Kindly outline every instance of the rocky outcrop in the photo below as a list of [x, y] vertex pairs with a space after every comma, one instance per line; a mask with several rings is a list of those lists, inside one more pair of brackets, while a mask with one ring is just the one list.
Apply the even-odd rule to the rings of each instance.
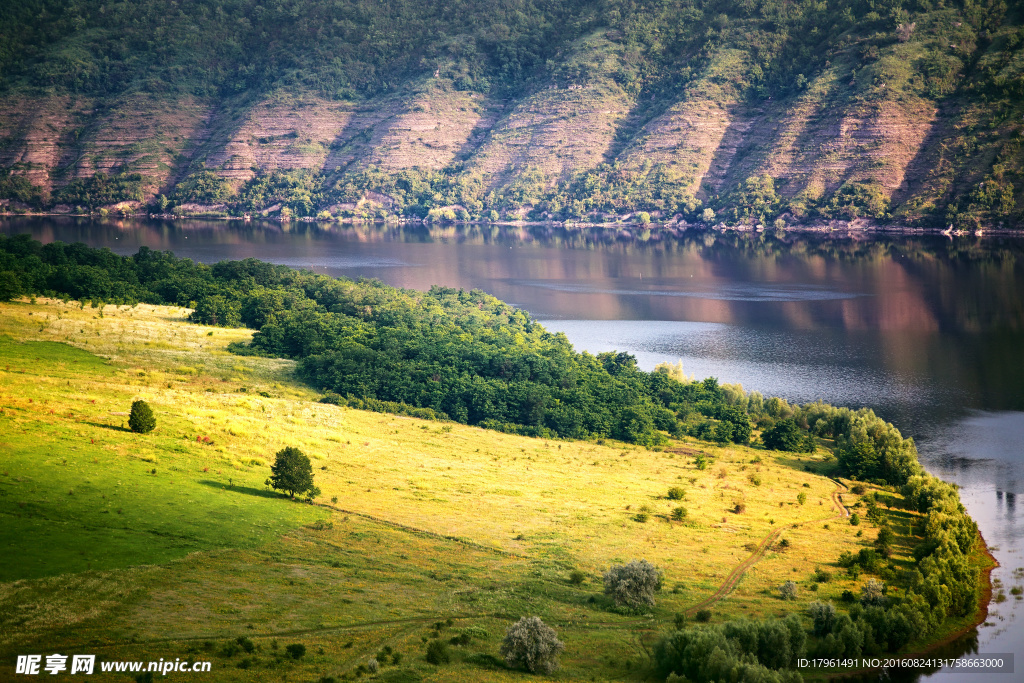
[[[1020, 167], [1019, 122], [1008, 115], [997, 121], [984, 104], [949, 100], [940, 105], [923, 95], [912, 70], [901, 71], [885, 60], [864, 67], [856, 57], [844, 53], [780, 98], [751, 97], [751, 53], [730, 47], [711, 51], [675, 93], [652, 103], [620, 85], [637, 80], [620, 34], [597, 32], [574, 43], [543, 81], [533, 83], [530, 90], [511, 99], [460, 89], [439, 73], [419, 78], [389, 93], [357, 102], [328, 99], [308, 92], [282, 92], [206, 100], [195, 97], [126, 96], [112, 102], [38, 95], [0, 98], [0, 169], [23, 175], [48, 191], [99, 172], [137, 171], [147, 177], [146, 194], [170, 193], [176, 183], [201, 163], [238, 187], [260, 170], [304, 168], [323, 173], [331, 181], [374, 166], [388, 173], [410, 168], [469, 176], [485, 190], [508, 190], [520, 207], [535, 206], [546, 189], [608, 161], [628, 170], [664, 165], [700, 200], [713, 201], [753, 176], [770, 175], [781, 197], [826, 197], [847, 181], [865, 181], [890, 200], [893, 214], [907, 217], [970, 194], [1001, 169]], [[899, 59], [906, 48], [896, 45], [887, 59]], [[1017, 206], [1024, 204], [1017, 188]]]
[[579, 43], [551, 82], [544, 84], [540, 89], [506, 108], [473, 155], [468, 168], [485, 178], [487, 185], [492, 188], [507, 184], [515, 174], [530, 170], [540, 173], [548, 186], [575, 173], [590, 169], [607, 160], [620, 126], [634, 103], [613, 77], [621, 67], [622, 48], [602, 35], [595, 35]]
[[14, 169], [16, 173], [26, 176], [32, 183], [48, 190], [52, 189], [54, 176], [66, 171], [65, 165], [67, 153], [77, 148], [84, 124], [92, 113], [91, 103], [69, 97], [53, 97], [27, 98], [8, 97], [0, 100], [0, 166]]

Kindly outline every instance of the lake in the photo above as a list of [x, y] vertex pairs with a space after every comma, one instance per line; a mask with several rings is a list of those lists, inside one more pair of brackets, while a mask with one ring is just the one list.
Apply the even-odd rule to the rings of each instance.
[[[433, 285], [482, 289], [531, 313], [550, 330], [564, 332], [578, 349], [595, 353], [612, 349], [631, 352], [646, 370], [663, 361], [682, 361], [685, 373], [700, 378], [708, 376], [797, 402], [821, 400], [840, 405], [869, 406], [917, 441], [922, 461], [930, 472], [962, 486], [962, 498], [1002, 566], [992, 574], [1007, 589], [1022, 582], [1013, 573], [1024, 566], [1021, 519], [1015, 497], [1024, 491], [1024, 239], [999, 237], [881, 236], [838, 238], [807, 234], [723, 234], [652, 229], [634, 233], [613, 229], [569, 230], [554, 227], [464, 226], [330, 226], [190, 220], [174, 221], [16, 218], [0, 220], [3, 233], [26, 232], [43, 241], [82, 242], [128, 255], [146, 246], [205, 262], [251, 257], [334, 275], [375, 278], [400, 287], [426, 289]], [[1009, 595], [1008, 601], [991, 605], [988, 622], [953, 646], [952, 652], [1024, 653], [1020, 601]], [[998, 681], [1013, 675], [976, 674], [977, 681]]]

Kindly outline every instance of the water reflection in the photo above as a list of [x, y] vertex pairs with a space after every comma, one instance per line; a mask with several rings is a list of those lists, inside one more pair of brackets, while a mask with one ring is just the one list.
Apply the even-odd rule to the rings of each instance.
[[[679, 320], [780, 326], [790, 329], [899, 330], [945, 334], [1024, 330], [1024, 309], [1020, 296], [1024, 283], [1021, 240], [929, 237], [882, 237], [867, 239], [834, 239], [812, 235], [724, 234], [656, 229], [633, 233], [615, 229], [568, 230], [549, 226], [518, 227], [473, 225], [341, 226], [188, 220], [178, 221], [94, 220], [66, 218], [0, 218], [0, 232], [29, 231], [44, 241], [81, 241], [129, 254], [143, 245], [205, 261], [257, 257], [334, 274], [378, 277], [392, 284], [420, 289], [436, 284], [459, 287], [478, 287], [520, 304], [540, 317], [613, 320]], [[905, 351], [908, 362], [915, 355], [912, 348]]]

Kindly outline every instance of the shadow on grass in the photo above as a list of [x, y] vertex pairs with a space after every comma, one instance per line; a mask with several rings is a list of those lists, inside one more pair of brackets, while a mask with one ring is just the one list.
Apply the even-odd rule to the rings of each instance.
[[774, 457], [776, 464], [799, 471], [805, 471], [817, 475], [833, 477], [839, 475], [839, 468], [834, 459], [824, 460], [806, 453], [799, 453], [779, 452]]
[[225, 484], [224, 482], [209, 480], [199, 480], [199, 484], [213, 488], [222, 489], [243, 494], [265, 498], [282, 499], [288, 499], [288, 495], [271, 490], [261, 489], [253, 487]]
[[120, 432], [124, 432], [131, 433], [131, 430], [129, 428], [107, 424], [96, 422], [86, 421], [83, 423], [95, 427], [107, 429]]

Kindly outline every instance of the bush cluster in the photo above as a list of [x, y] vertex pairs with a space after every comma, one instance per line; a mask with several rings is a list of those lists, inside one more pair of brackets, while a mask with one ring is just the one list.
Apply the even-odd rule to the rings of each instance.
[[662, 588], [662, 572], [646, 560], [634, 560], [624, 565], [614, 565], [603, 575], [604, 583], [604, 592], [612, 597], [617, 605], [637, 609], [655, 605], [655, 593]]
[[509, 627], [501, 645], [500, 652], [510, 668], [523, 668], [532, 673], [551, 674], [559, 668], [558, 656], [565, 648], [564, 643], [558, 640], [556, 632], [545, 624], [539, 617], [523, 617], [517, 622]]

